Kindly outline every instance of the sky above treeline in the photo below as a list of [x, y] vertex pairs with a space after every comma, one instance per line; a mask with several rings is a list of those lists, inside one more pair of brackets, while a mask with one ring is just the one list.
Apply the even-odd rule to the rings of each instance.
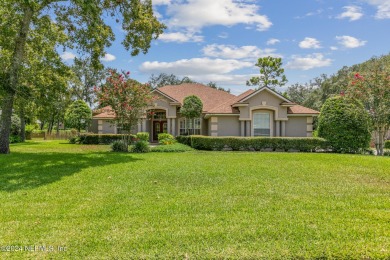
[[[153, 0], [153, 4], [156, 16], [168, 27], [164, 33], [153, 42], [148, 53], [133, 57], [121, 45], [124, 34], [119, 24], [106, 20], [113, 28], [117, 39], [107, 51], [106, 56], [102, 59], [105, 66], [131, 72], [132, 78], [144, 83], [148, 81], [151, 74], [168, 73], [181, 77], [186, 76], [196, 81], [206, 83], [212, 81], [225, 88], [231, 89], [232, 93], [238, 94], [248, 89], [244, 82], [253, 76], [259, 75], [259, 71], [255, 64], [258, 58], [268, 56], [281, 57], [288, 81], [286, 87], [295, 83], [304, 83], [322, 74], [333, 74], [344, 66], [349, 66], [365, 61], [372, 57], [390, 53], [390, 0], [357, 0], [353, 1], [321, 0], [299, 0], [293, 1], [277, 0]], [[77, 55], [69, 50], [62, 54], [63, 59], [69, 62]]]

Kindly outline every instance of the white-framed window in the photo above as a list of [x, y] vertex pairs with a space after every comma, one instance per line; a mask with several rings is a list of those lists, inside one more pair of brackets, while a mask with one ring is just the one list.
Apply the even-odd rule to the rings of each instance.
[[192, 119], [180, 118], [179, 123], [179, 131], [180, 135], [200, 135], [201, 131], [201, 119], [199, 118]]
[[270, 113], [264, 112], [257, 112], [253, 114], [253, 136], [271, 136], [271, 118]]

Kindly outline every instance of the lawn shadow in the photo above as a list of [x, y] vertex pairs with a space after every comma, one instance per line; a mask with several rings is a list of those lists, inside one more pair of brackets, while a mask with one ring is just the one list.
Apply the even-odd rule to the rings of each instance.
[[50, 184], [60, 180], [64, 177], [72, 175], [82, 170], [90, 167], [94, 167], [139, 161], [129, 154], [114, 153], [108, 152], [81, 154], [63, 153], [24, 153], [14, 152], [3, 159], [0, 157], [0, 191], [13, 192], [20, 190], [24, 190], [33, 189], [41, 186]]

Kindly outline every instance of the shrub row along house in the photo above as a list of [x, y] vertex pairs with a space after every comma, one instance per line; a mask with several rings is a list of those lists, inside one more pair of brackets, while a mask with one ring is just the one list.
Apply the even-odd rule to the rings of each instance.
[[[175, 136], [190, 134], [213, 136], [240, 136], [244, 137], [255, 136], [282, 137], [311, 137], [313, 129], [313, 118], [318, 116], [319, 112], [296, 104], [269, 88], [265, 87], [255, 90], [249, 90], [238, 96], [200, 84], [184, 84], [165, 86], [151, 91], [157, 97], [153, 104], [147, 108], [147, 113], [141, 118], [134, 132], [149, 132], [151, 141], [156, 141], [159, 133], [167, 132]], [[115, 115], [109, 106], [95, 111], [92, 122], [91, 131], [100, 134], [117, 134], [121, 132], [120, 126], [116, 126], [112, 121]], [[203, 112], [201, 117], [194, 120], [189, 120], [180, 115], [180, 111], [184, 98], [191, 95], [197, 95], [203, 103]]]

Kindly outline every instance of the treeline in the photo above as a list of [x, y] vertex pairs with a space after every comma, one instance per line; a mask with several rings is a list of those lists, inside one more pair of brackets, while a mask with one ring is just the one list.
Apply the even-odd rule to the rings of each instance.
[[293, 101], [299, 104], [319, 111], [326, 100], [330, 97], [343, 93], [346, 89], [352, 78], [354, 73], [359, 73], [363, 74], [371, 68], [373, 67], [373, 63], [379, 61], [384, 66], [390, 69], [390, 54], [378, 57], [374, 57], [367, 61], [362, 63], [351, 66], [345, 66], [334, 74], [329, 76], [325, 74], [323, 74], [304, 84], [295, 84], [289, 87], [284, 94]]

